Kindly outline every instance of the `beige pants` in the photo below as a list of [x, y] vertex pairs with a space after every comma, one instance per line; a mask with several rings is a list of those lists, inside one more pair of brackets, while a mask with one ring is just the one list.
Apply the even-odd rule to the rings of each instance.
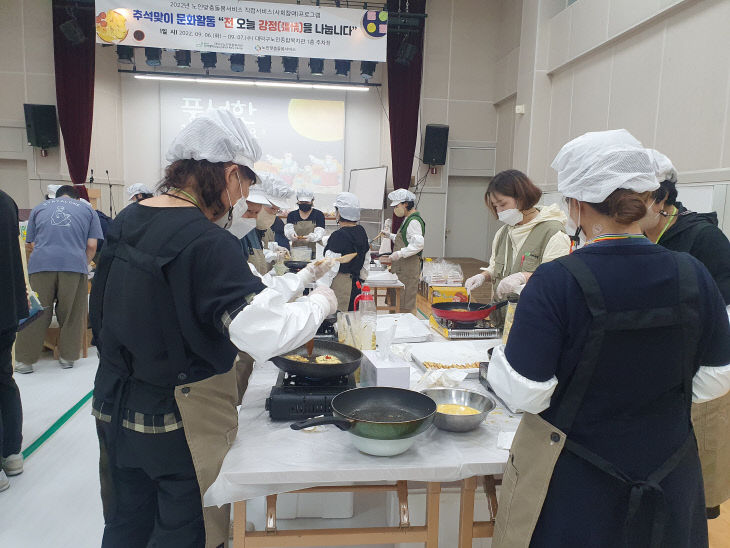
[[41, 304], [45, 307], [50, 307], [43, 316], [18, 333], [16, 344], [16, 361], [28, 364], [37, 363], [43, 348], [43, 343], [47, 329], [51, 323], [53, 307], [55, 302], [55, 314], [60, 328], [59, 343], [59, 357], [67, 361], [74, 361], [79, 358], [81, 350], [83, 331], [86, 327], [88, 285], [87, 275], [73, 272], [48, 272], [30, 274], [30, 287], [38, 294]]

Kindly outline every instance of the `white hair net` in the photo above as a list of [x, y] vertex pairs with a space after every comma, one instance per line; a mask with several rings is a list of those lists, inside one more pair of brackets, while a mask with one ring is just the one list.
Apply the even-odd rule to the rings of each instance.
[[656, 150], [652, 149], [647, 149], [652, 159], [656, 177], [658, 182], [669, 181], [673, 183], [677, 183], [677, 172], [671, 161], [667, 156]]
[[260, 177], [261, 181], [261, 188], [269, 202], [280, 209], [285, 209], [289, 207], [291, 198], [295, 195], [295, 191], [282, 180], [269, 174], [265, 174]]
[[143, 183], [136, 183], [126, 188], [126, 192], [130, 201], [136, 195], [141, 193], [144, 194], [153, 194], [153, 191]]
[[558, 173], [558, 189], [564, 196], [590, 203], [601, 203], [617, 189], [628, 189], [637, 192], [653, 191], [659, 187], [654, 171], [652, 159], [647, 150], [625, 129], [586, 133], [563, 146], [551, 165]]
[[271, 202], [267, 199], [266, 195], [261, 183], [259, 183], [249, 187], [249, 193], [246, 199], [246, 201], [267, 206], [272, 206]]
[[305, 189], [299, 189], [296, 194], [297, 201], [310, 202], [314, 200], [314, 195], [313, 191]]
[[337, 197], [333, 205], [338, 209], [341, 218], [348, 221], [360, 221], [360, 207], [359, 200], [355, 194], [348, 192], [342, 192]]
[[398, 189], [393, 191], [388, 194], [388, 199], [391, 200], [391, 206], [395, 206], [401, 203], [411, 201], [416, 202], [416, 197], [414, 193], [409, 191], [406, 189]]
[[262, 153], [258, 141], [250, 134], [243, 121], [235, 117], [231, 112], [224, 110], [209, 110], [203, 115], [195, 119], [182, 129], [174, 139], [168, 150], [166, 157], [169, 162], [185, 159], [204, 160], [215, 163], [220, 162], [231, 162], [254, 169], [254, 163], [260, 159]]
[[50, 199], [52, 199], [56, 197], [56, 192], [60, 189], [62, 185], [50, 184], [48, 185], [47, 186], [47, 194]]

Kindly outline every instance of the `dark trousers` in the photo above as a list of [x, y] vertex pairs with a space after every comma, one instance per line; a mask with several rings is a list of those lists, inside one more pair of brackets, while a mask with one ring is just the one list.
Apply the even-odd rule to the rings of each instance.
[[13, 373], [11, 353], [16, 334], [15, 329], [8, 331], [0, 332], [0, 454], [3, 458], [20, 452], [22, 440], [22, 409], [19, 389], [13, 377]]
[[120, 427], [115, 442], [109, 445], [114, 426], [97, 420], [97, 431], [100, 443], [100, 477], [105, 526], [101, 548], [203, 548], [205, 543], [201, 495], [190, 452], [182, 429], [162, 434], [144, 434]]

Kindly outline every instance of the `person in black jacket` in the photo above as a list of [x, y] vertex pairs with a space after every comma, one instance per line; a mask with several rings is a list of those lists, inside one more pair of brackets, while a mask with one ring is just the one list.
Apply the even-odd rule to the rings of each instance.
[[[641, 223], [643, 231], [650, 240], [670, 250], [688, 253], [704, 264], [716, 283], [726, 305], [730, 305], [730, 242], [718, 226], [717, 213], [697, 213], [690, 211], [678, 201], [677, 173], [669, 158], [655, 150], [649, 150], [653, 157], [656, 176], [661, 186], [653, 194], [647, 215]], [[730, 498], [730, 436], [725, 418], [730, 414], [730, 393], [711, 402], [692, 404], [692, 418], [697, 438], [702, 466], [708, 519], [719, 517], [721, 504]]]
[[18, 209], [16, 204], [8, 194], [0, 190], [0, 300], [1, 304], [0, 309], [0, 456], [2, 460], [0, 471], [0, 491], [6, 490], [9, 486], [7, 475], [13, 476], [21, 473], [23, 469], [23, 458], [21, 453], [22, 431], [22, 408], [19, 390], [14, 380], [11, 353], [20, 319], [28, 317], [28, 303], [19, 244]]

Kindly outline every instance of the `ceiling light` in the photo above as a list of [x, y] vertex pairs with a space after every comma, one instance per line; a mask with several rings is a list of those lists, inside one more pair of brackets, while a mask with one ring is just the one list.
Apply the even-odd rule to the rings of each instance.
[[264, 80], [260, 80], [240, 78], [203, 77], [181, 76], [170, 76], [151, 74], [135, 74], [135, 79], [148, 80], [210, 84], [238, 85], [264, 87], [293, 88], [318, 90], [341, 91], [352, 91], [367, 92], [370, 87], [362, 85], [325, 84], [327, 83], [316, 84], [295, 82]]
[[271, 63], [272, 65], [271, 56], [266, 56], [259, 56], [257, 59], [257, 63], [259, 72], [264, 73], [271, 73]]
[[361, 71], [361, 76], [364, 80], [368, 81], [372, 78], [376, 68], [376, 62], [368, 61], [362, 61], [360, 65], [361, 66], [360, 73]]
[[322, 76], [324, 73], [324, 60], [320, 58], [310, 58], [309, 63], [309, 67], [312, 75], [317, 76]]
[[201, 61], [205, 69], [216, 68], [217, 60], [217, 54], [214, 52], [202, 52], [201, 55]]
[[182, 68], [190, 68], [191, 64], [191, 52], [188, 50], [178, 50], [175, 52], [175, 56], [177, 67]]
[[335, 71], [337, 75], [342, 76], [348, 76], [350, 72], [351, 66], [351, 61], [347, 60], [335, 60]]
[[155, 67], [161, 65], [161, 48], [145, 48], [146, 65]]
[[245, 63], [245, 54], [232, 54], [230, 57], [230, 61], [231, 71], [236, 72], [243, 72]]
[[134, 64], [134, 48], [130, 46], [117, 45], [116, 51], [118, 58], [118, 62], [124, 64]]
[[296, 74], [298, 70], [298, 66], [299, 60], [297, 57], [282, 57], [282, 64], [284, 69], [284, 73], [291, 74]]

